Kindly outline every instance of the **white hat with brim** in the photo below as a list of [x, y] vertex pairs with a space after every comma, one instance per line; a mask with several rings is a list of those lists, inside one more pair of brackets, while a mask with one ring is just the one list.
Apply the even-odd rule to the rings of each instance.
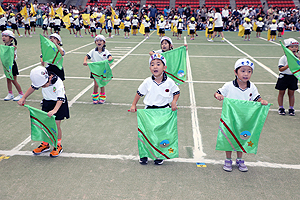
[[62, 40], [60, 36], [61, 35], [56, 34], [58, 33], [54, 33], [50, 35], [49, 38], [52, 37], [58, 38], [56, 39], [60, 41], [58, 42], [62, 42]]
[[165, 65], [166, 65], [166, 61], [165, 57], [160, 54], [156, 53], [154, 53], [154, 54], [150, 56], [149, 61], [149, 65], [151, 65], [151, 61], [157, 59], [161, 60], [164, 64]]
[[6, 30], [2, 32], [2, 36], [8, 36], [14, 38], [15, 38], [15, 36], [13, 32], [9, 30]]
[[97, 35], [94, 39], [95, 43], [97, 40], [104, 40], [102, 41], [106, 42], [106, 38], [102, 35]]
[[49, 79], [49, 76], [46, 68], [41, 66], [39, 66], [35, 67], [35, 68], [31, 70], [30, 74], [30, 78], [32, 82], [32, 86], [36, 88], [40, 88], [41, 87], [47, 83]]
[[247, 66], [251, 67], [254, 72], [254, 66], [253, 61], [252, 63], [249, 59], [243, 58], [242, 59], [238, 59], [235, 64], [234, 69], [234, 70], [238, 69], [238, 68], [243, 66]]
[[288, 47], [292, 45], [298, 45], [299, 47], [299, 42], [296, 40], [292, 38], [288, 38], [290, 39], [285, 39], [284, 41], [285, 47]]

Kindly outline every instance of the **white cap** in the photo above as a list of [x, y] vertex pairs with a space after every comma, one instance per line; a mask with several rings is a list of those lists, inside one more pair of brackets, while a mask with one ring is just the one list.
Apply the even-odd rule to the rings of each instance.
[[245, 66], [247, 66], [251, 67], [254, 72], [254, 65], [249, 59], [243, 58], [242, 59], [238, 59], [235, 64], [234, 69], [235, 70], [240, 67]]
[[173, 44], [171, 38], [167, 37], [168, 36], [163, 36], [160, 41], [161, 44], [163, 40], [165, 40], [169, 41], [172, 46]]
[[149, 61], [149, 65], [150, 65], [152, 60], [157, 59], [161, 60], [164, 64], [165, 65], [166, 65], [166, 61], [165, 57], [160, 54], [156, 53], [154, 53], [151, 57], [150, 55]]
[[54, 33], [50, 35], [49, 38], [52, 37], [58, 38], [56, 39], [60, 41], [61, 43], [62, 41], [60, 35], [56, 34], [58, 33]]
[[288, 38], [290, 39], [285, 39], [284, 42], [285, 46], [288, 47], [292, 45], [298, 45], [299, 47], [299, 42], [296, 40], [292, 38]]
[[3, 36], [8, 36], [14, 38], [15, 38], [15, 36], [13, 32], [9, 30], [6, 30], [2, 32], [2, 36], [5, 35]]
[[32, 82], [32, 85], [37, 88], [39, 88], [44, 85], [48, 82], [49, 76], [47, 71], [45, 67], [39, 66], [35, 67], [35, 68], [31, 70], [30, 74], [30, 78]]
[[95, 43], [97, 40], [104, 40], [102, 41], [106, 42], [106, 40], [104, 36], [102, 35], [97, 35], [94, 39]]

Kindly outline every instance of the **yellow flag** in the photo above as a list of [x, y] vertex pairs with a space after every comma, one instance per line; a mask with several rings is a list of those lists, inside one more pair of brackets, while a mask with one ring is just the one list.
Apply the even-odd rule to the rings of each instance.
[[174, 26], [173, 29], [176, 34], [178, 31], [177, 26]]
[[257, 27], [256, 23], [254, 21], [253, 30], [254, 31], [256, 31]]
[[105, 15], [103, 14], [99, 20], [99, 21], [102, 25], [105, 21]]
[[90, 23], [90, 14], [82, 14], [83, 24], [85, 25], [89, 25]]
[[50, 17], [54, 17], [55, 15], [55, 13], [53, 7], [51, 5], [51, 10], [49, 14]]
[[112, 16], [115, 16], [116, 14], [112, 7], [111, 6]]
[[63, 12], [62, 7], [59, 7], [56, 11], [56, 12], [59, 16], [61, 20], [63, 17]]
[[0, 15], [2, 15], [6, 13], [0, 5]]
[[30, 13], [33, 14], [34, 17], [37, 13], [35, 12], [37, 11], [35, 11], [33, 6], [31, 2], [31, 4]]
[[63, 21], [65, 26], [67, 27], [65, 28], [69, 30], [70, 24], [71, 26], [69, 15], [67, 15], [63, 17], [62, 20]]
[[171, 25], [171, 32], [174, 32], [174, 27], [172, 22]]
[[239, 29], [238, 36], [242, 36], [240, 37], [244, 36], [245, 29], [244, 29], [243, 25], [239, 25]]
[[161, 35], [159, 33], [159, 29], [158, 25], [156, 26], [157, 30], [157, 35]]
[[190, 29], [188, 24], [187, 27], [188, 35], [190, 35]]
[[114, 27], [114, 20], [115, 20], [113, 15], [111, 15], [111, 19], [112, 27]]
[[27, 10], [25, 5], [24, 8], [20, 11], [20, 15], [21, 14], [24, 19], [25, 17], [25, 21], [28, 17], [28, 15]]
[[205, 36], [207, 39], [208, 35], [208, 27], [206, 27]]
[[125, 27], [124, 23], [122, 21], [119, 27], [120, 29], [124, 29]]
[[140, 26], [139, 33], [144, 34], [145, 34], [145, 28], [144, 24], [141, 24]]

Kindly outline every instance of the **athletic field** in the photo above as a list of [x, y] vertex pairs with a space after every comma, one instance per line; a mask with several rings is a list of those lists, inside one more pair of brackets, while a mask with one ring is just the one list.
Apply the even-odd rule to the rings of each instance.
[[[181, 46], [186, 42], [188, 46], [187, 63], [187, 82], [180, 86], [181, 92], [179, 100], [178, 121], [179, 147], [179, 158], [167, 161], [161, 166], [155, 166], [151, 160], [145, 167], [138, 163], [137, 130], [136, 113], [127, 112], [131, 105], [138, 87], [145, 78], [151, 75], [149, 68], [149, 51], [160, 49], [159, 39], [154, 30], [149, 40], [145, 40], [141, 34], [124, 39], [123, 31], [112, 39], [107, 39], [106, 45], [115, 60], [111, 66], [115, 78], [106, 86], [107, 102], [103, 105], [93, 105], [91, 98], [93, 85], [88, 67], [82, 65], [84, 57], [95, 45], [92, 37], [83, 34], [84, 38], [76, 38], [64, 29], [61, 34], [65, 51], [64, 66], [66, 77], [65, 86], [70, 108], [71, 118], [62, 122], [62, 143], [64, 151], [58, 158], [50, 158], [48, 153], [34, 157], [31, 151], [38, 146], [40, 142], [31, 140], [29, 111], [12, 101], [6, 102], [2, 100], [7, 94], [6, 79], [0, 69], [0, 134], [1, 138], [0, 143], [0, 199], [167, 199], [300, 199], [299, 183], [300, 177], [299, 153], [300, 149], [299, 128], [300, 110], [300, 91], [295, 92], [296, 100], [295, 106], [296, 116], [279, 116], [277, 112], [278, 107], [277, 100], [278, 91], [274, 89], [278, 73], [278, 60], [284, 54], [278, 39], [274, 42], [268, 42], [266, 32], [262, 32], [262, 38], [255, 38], [255, 31], [251, 35], [251, 41], [245, 41], [234, 32], [223, 32], [227, 41], [221, 44], [221, 38], [216, 38], [214, 43], [207, 42], [203, 32], [198, 32], [199, 36], [191, 41], [188, 36], [177, 41], [170, 31], [165, 34], [172, 37], [175, 48]], [[215, 150], [219, 121], [222, 103], [214, 99], [213, 93], [226, 82], [234, 79], [234, 64], [237, 59], [247, 57], [255, 63], [255, 69], [250, 81], [255, 83], [263, 99], [273, 103], [261, 135], [257, 154], [243, 155], [249, 171], [243, 174], [235, 166], [231, 173], [222, 170], [226, 153]], [[20, 74], [18, 80], [24, 92], [30, 87], [31, 82], [29, 76], [31, 69], [40, 64], [40, 28], [33, 37], [18, 38], [18, 57], [17, 61]], [[29, 97], [26, 103], [39, 109], [42, 96], [40, 89]], [[292, 37], [300, 41], [298, 32], [286, 32], [284, 38]], [[288, 98], [286, 94], [283, 106], [288, 110]], [[139, 100], [138, 108], [143, 108], [143, 99]], [[201, 167], [197, 167], [196, 163], [203, 163]], [[13, 85], [13, 93], [18, 94]], [[237, 157], [234, 152], [233, 161]], [[23, 33], [25, 29], [19, 29]], [[188, 35], [184, 31], [183, 36]]]

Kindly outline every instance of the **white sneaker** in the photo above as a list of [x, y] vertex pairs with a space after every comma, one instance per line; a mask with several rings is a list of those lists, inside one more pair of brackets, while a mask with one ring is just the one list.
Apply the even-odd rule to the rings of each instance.
[[13, 97], [13, 101], [18, 101], [24, 96], [20, 94], [14, 98]]
[[13, 94], [8, 93], [8, 94], [4, 99], [4, 101], [8, 101], [13, 99], [14, 98]]
[[20, 38], [24, 36], [22, 35], [19, 36]]

